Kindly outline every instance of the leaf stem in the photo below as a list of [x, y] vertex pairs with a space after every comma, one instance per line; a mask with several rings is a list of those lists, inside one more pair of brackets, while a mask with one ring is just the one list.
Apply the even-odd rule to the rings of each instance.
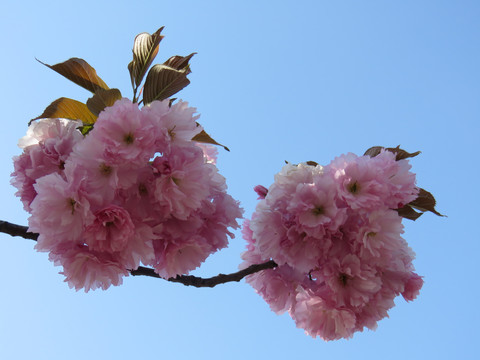
[[138, 88], [138, 86], [136, 86], [135, 88], [134, 86], [133, 93], [133, 97], [132, 102], [135, 103], [136, 103], [138, 99], [136, 97], [137, 92]]

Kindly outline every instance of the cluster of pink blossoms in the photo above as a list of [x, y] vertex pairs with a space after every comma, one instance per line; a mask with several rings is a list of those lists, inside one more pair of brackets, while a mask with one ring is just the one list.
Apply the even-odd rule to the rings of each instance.
[[248, 243], [247, 250], [242, 256], [243, 260], [242, 268], [272, 259], [279, 266], [250, 275], [246, 279], [264, 299], [276, 313], [289, 312], [297, 325], [313, 337], [318, 336], [326, 340], [348, 338], [365, 327], [375, 329], [379, 320], [387, 316], [387, 311], [394, 306], [394, 298], [400, 294], [408, 301], [415, 299], [424, 281], [415, 273], [412, 263], [415, 255], [402, 237], [403, 229], [402, 220], [396, 210], [416, 199], [419, 190], [415, 185], [415, 177], [407, 160], [396, 161], [396, 156], [391, 152], [382, 150], [380, 154], [374, 157], [349, 154], [338, 157], [326, 166], [303, 164], [296, 165], [288, 164], [275, 177], [275, 182], [269, 189], [259, 186], [255, 188], [261, 199], [250, 221], [245, 221], [243, 234]]
[[196, 122], [195, 110], [183, 101], [169, 107], [169, 100], [155, 101], [141, 109], [128, 99], [122, 99], [100, 113], [93, 129], [84, 137], [78, 129], [82, 122], [60, 119], [44, 119], [33, 123], [18, 145], [25, 150], [22, 155], [14, 158], [13, 184], [27, 211], [31, 213], [28, 230], [39, 234], [36, 250], [47, 252], [56, 265], [61, 265], [67, 281], [72, 288], [89, 290], [121, 284], [129, 269], [137, 269], [140, 264], [153, 267], [159, 275], [166, 278], [187, 273], [197, 267], [212, 253], [227, 246], [228, 236], [234, 237], [228, 228], [238, 228], [237, 219], [243, 215], [238, 203], [227, 193], [225, 179], [219, 174], [215, 165], [215, 150], [191, 140], [203, 129]]

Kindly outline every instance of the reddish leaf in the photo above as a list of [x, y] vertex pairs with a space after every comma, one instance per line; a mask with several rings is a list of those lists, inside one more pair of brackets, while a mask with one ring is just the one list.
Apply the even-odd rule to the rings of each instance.
[[101, 111], [108, 107], [112, 106], [116, 101], [121, 99], [122, 95], [118, 89], [111, 89], [107, 90], [99, 89], [95, 94], [95, 95], [87, 100], [86, 104], [88, 108], [94, 115], [98, 116]]
[[[190, 59], [197, 53], [192, 53], [186, 56], [178, 56], [180, 55], [173, 56], [167, 60], [164, 64], [165, 65], [173, 68], [177, 70], [180, 70], [188, 67]], [[188, 71], [189, 74], [192, 71]]]
[[401, 208], [397, 209], [396, 210], [400, 216], [414, 221], [420, 217], [423, 213], [420, 213], [414, 210], [411, 206], [407, 205], [406, 205]]
[[190, 71], [188, 66], [182, 70], [178, 70], [168, 66], [157, 64], [152, 67], [149, 72], [145, 81], [143, 98], [144, 104], [148, 104], [156, 100], [163, 100], [173, 95], [188, 85], [190, 82], [187, 78], [187, 76]]
[[197, 142], [210, 144], [222, 146], [225, 150], [230, 151], [229, 148], [217, 142], [212, 138], [203, 130], [201, 132], [192, 138], [193, 141], [197, 141]]
[[53, 65], [49, 65], [42, 62], [37, 59], [39, 62], [57, 72], [78, 85], [94, 93], [100, 89], [109, 89], [105, 82], [98, 76], [94, 68], [89, 65], [85, 60], [78, 58], [72, 58], [64, 62]]
[[423, 212], [429, 211], [439, 216], [444, 216], [435, 210], [436, 201], [433, 195], [429, 192], [423, 189], [421, 189], [420, 188], [418, 197], [413, 201], [408, 204], [409, 205], [414, 208]]
[[386, 148], [379, 146], [375, 146], [370, 148], [363, 154], [372, 157], [374, 157], [380, 154], [381, 150], [384, 149], [393, 153], [396, 154], [396, 161], [400, 160], [405, 159], [419, 155], [422, 152], [418, 151], [413, 153], [409, 153], [398, 146], [395, 148]]
[[129, 63], [128, 68], [131, 76], [132, 86], [137, 87], [140, 85], [148, 69], [152, 63], [158, 52], [160, 42], [165, 37], [160, 34], [164, 27], [162, 27], [151, 35], [147, 33], [143, 33], [139, 34], [135, 37], [133, 49], [132, 48], [133, 56], [133, 60]]

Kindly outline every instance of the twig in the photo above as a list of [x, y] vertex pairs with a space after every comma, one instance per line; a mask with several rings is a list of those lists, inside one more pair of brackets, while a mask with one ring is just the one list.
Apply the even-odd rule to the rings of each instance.
[[15, 224], [0, 220], [0, 232], [2, 232], [8, 234], [12, 236], [18, 236], [22, 237], [26, 239], [31, 239], [36, 241], [38, 238], [38, 234], [34, 233], [28, 232], [28, 227]]
[[[168, 278], [167, 281], [181, 283], [186, 286], [203, 287], [214, 287], [217, 285], [229, 282], [238, 282], [246, 276], [260, 271], [277, 267], [277, 264], [272, 260], [271, 260], [261, 264], [255, 264], [237, 272], [229, 274], [222, 274], [209, 278], [203, 278], [190, 275], [179, 275], [174, 278]], [[140, 267], [136, 270], [130, 270], [131, 275], [135, 276], [142, 275], [159, 278], [161, 277], [150, 268]]]
[[[222, 274], [209, 278], [203, 278], [190, 275], [178, 275], [174, 278], [163, 279], [172, 282], [180, 283], [186, 286], [203, 287], [214, 287], [217, 285], [229, 282], [238, 282], [247, 276], [263, 270], [276, 268], [277, 264], [272, 260], [271, 260], [261, 264], [255, 264], [237, 272], [229, 274]], [[39, 234], [28, 232], [28, 227], [15, 224], [0, 220], [0, 232], [8, 234], [12, 236], [19, 236], [28, 239], [37, 240]], [[129, 270], [132, 276], [146, 276], [158, 278], [161, 278], [153, 269], [141, 266], [134, 270]]]

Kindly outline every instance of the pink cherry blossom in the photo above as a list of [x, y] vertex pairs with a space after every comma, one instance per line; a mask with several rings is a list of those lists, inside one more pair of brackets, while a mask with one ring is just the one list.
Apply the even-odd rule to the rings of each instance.
[[92, 223], [85, 228], [84, 239], [90, 250], [113, 253], [123, 251], [134, 236], [135, 232], [135, 228], [129, 214], [124, 208], [115, 205], [111, 205], [94, 213], [95, 218]]
[[294, 308], [292, 309], [291, 314], [296, 323], [297, 327], [303, 328], [307, 334], [313, 337], [320, 337], [325, 340], [335, 340], [343, 338], [351, 338], [354, 332], [356, 321], [356, 317], [352, 310], [344, 308], [336, 308], [328, 305], [321, 296], [316, 296], [313, 292], [306, 289], [300, 288], [297, 294]]
[[99, 288], [106, 290], [112, 285], [117, 286], [122, 284], [123, 277], [128, 275], [128, 271], [120, 264], [116, 262], [108, 256], [98, 256], [85, 247], [79, 246], [63, 254], [59, 260], [63, 268], [63, 273], [66, 277], [65, 280], [68, 284], [70, 288], [75, 288], [77, 291], [83, 288], [85, 292]]
[[172, 146], [172, 150], [167, 154], [155, 158], [152, 165], [156, 176], [154, 196], [159, 203], [163, 208], [164, 216], [174, 216], [180, 219], [186, 219], [191, 212], [199, 208], [203, 199], [209, 196], [210, 190], [209, 184], [210, 180], [210, 173], [209, 169], [206, 165], [201, 149], [193, 144], [186, 144], [182, 146]]
[[170, 142], [175, 144], [180, 142], [189, 141], [196, 135], [200, 133], [203, 129], [196, 121], [199, 116], [194, 115], [197, 109], [189, 107], [187, 102], [179, 101], [169, 108], [169, 99], [162, 101], [154, 101], [142, 109], [142, 112], [151, 118], [157, 128], [166, 129], [166, 133]]
[[202, 149], [203, 151], [206, 162], [211, 164], [216, 165], [218, 155], [218, 151], [216, 147], [212, 145], [197, 142], [196, 145]]
[[376, 269], [369, 264], [361, 262], [360, 258], [350, 253], [341, 258], [334, 258], [330, 261], [321, 267], [321, 273], [327, 285], [330, 290], [331, 300], [337, 307], [346, 306], [351, 308], [364, 306], [380, 289], [382, 284], [380, 274], [377, 273]]
[[257, 200], [263, 199], [265, 198], [268, 192], [268, 189], [261, 185], [258, 185], [254, 187], [254, 191], [256, 192], [258, 196]]
[[419, 292], [423, 285], [423, 281], [422, 277], [421, 277], [415, 273], [412, 272], [405, 285], [405, 289], [402, 293], [402, 295], [406, 301], [412, 301], [418, 296]]
[[56, 153], [60, 156], [64, 155], [68, 155], [69, 150], [75, 142], [80, 141], [83, 137], [77, 128], [83, 124], [79, 121], [75, 121], [66, 119], [50, 118], [33, 121], [27, 130], [27, 134], [19, 140], [18, 145], [21, 149], [25, 149], [31, 146], [41, 144], [45, 144], [45, 147], [51, 150], [56, 149], [51, 153]]
[[419, 191], [415, 186], [415, 175], [409, 172], [410, 166], [406, 160], [397, 161], [394, 154], [383, 151], [376, 157], [349, 154], [338, 157], [325, 167], [310, 164], [286, 165], [275, 177], [275, 181], [260, 199], [251, 220], [246, 219], [242, 232], [247, 244], [247, 251], [242, 254], [241, 268], [273, 259], [278, 266], [273, 270], [265, 270], [247, 277], [247, 281], [259, 293], [275, 312], [288, 311], [298, 326], [314, 337], [318, 336], [326, 340], [352, 337], [355, 332], [366, 328], [375, 329], [378, 321], [388, 315], [388, 310], [394, 306], [393, 299], [401, 293], [408, 302], [417, 296], [424, 281], [414, 271], [412, 262], [415, 255], [401, 235], [403, 231], [402, 219], [395, 210], [413, 200]]
[[199, 266], [203, 263], [210, 253], [209, 245], [200, 237], [194, 236], [189, 239], [183, 239], [180, 241], [175, 241], [161, 240], [154, 242], [156, 258], [155, 270], [161, 277], [168, 278], [181, 274], [187, 274]]
[[81, 179], [76, 181], [70, 182], [57, 173], [53, 173], [38, 179], [35, 188], [38, 194], [31, 204], [32, 214], [29, 220], [29, 231], [40, 234], [36, 245], [36, 249], [42, 251], [49, 251], [55, 247], [56, 243], [61, 242], [67, 242], [80, 243], [83, 235], [84, 227], [89, 225], [93, 221], [94, 217], [90, 209], [90, 204], [86, 198], [82, 187], [82, 183]]
[[[382, 172], [371, 159], [368, 155], [361, 157], [355, 157], [353, 161], [348, 162], [347, 157], [335, 159], [327, 171], [332, 169], [338, 188], [338, 195], [347, 205], [353, 209], [359, 209], [372, 210], [385, 207], [384, 200], [387, 196], [388, 192], [388, 186], [384, 179]], [[352, 155], [348, 155], [348, 159], [352, 158]]]
[[113, 106], [107, 108], [101, 112], [94, 126], [94, 130], [89, 133], [89, 137], [103, 144], [104, 157], [118, 164], [129, 162], [137, 163], [146, 162], [158, 151], [164, 151], [165, 146], [158, 148], [158, 140], [162, 138], [162, 129], [158, 128], [149, 116], [148, 116], [138, 108], [138, 104], [134, 104], [129, 100], [125, 98], [117, 101]]
[[170, 100], [155, 101], [141, 109], [129, 100], [121, 99], [101, 112], [92, 128], [85, 137], [76, 129], [81, 123], [54, 119], [41, 121], [31, 126], [26, 137], [20, 141], [25, 153], [14, 160], [15, 171], [12, 175], [12, 182], [17, 188], [26, 209], [32, 212], [29, 222], [29, 230], [39, 234], [36, 250], [49, 252], [49, 257], [57, 265], [63, 266], [67, 282], [73, 287], [87, 290], [120, 284], [124, 275], [141, 265], [151, 266], [162, 276], [167, 277], [185, 274], [196, 268], [212, 253], [228, 245], [228, 239], [234, 236], [230, 229], [239, 227], [237, 220], [243, 215], [238, 203], [226, 191], [226, 184], [215, 165], [216, 149], [191, 140], [204, 129], [196, 123], [195, 110], [182, 101], [170, 107]]
[[296, 288], [303, 277], [302, 273], [295, 270], [287, 265], [283, 265], [274, 269], [270, 269], [253, 274], [248, 276], [246, 280], [269, 305], [270, 307], [275, 313], [280, 314], [289, 310], [295, 305], [297, 292]]
[[62, 119], [44, 119], [33, 122], [27, 130], [27, 135], [19, 140], [19, 147], [23, 149], [23, 153], [13, 158], [15, 171], [11, 174], [12, 178], [11, 182], [18, 190], [16, 195], [20, 197], [25, 209], [29, 212], [31, 211], [30, 205], [37, 193], [34, 187], [36, 180], [46, 175], [53, 173], [62, 173], [66, 162], [75, 144], [81, 141], [84, 138], [77, 128], [81, 125], [81, 122]]

